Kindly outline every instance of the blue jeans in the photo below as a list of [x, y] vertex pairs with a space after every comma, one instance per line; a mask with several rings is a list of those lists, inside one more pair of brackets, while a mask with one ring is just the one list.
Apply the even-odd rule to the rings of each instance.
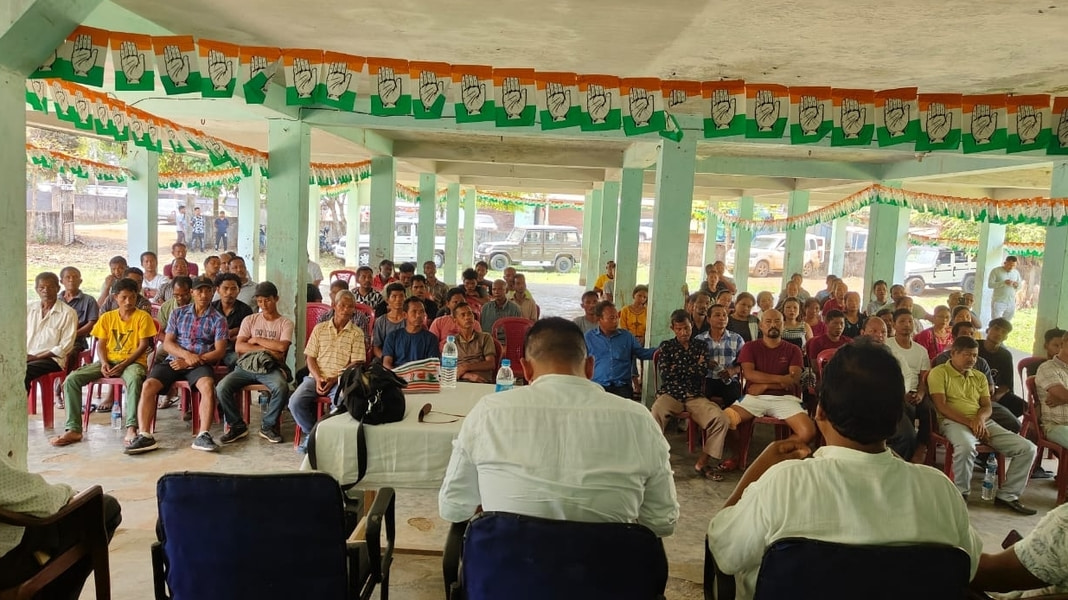
[[269, 390], [269, 400], [262, 417], [261, 429], [277, 429], [281, 412], [289, 394], [286, 378], [282, 370], [278, 369], [262, 374], [249, 372], [238, 366], [217, 384], [216, 394], [227, 423], [232, 427], [244, 424], [240, 394], [241, 389], [246, 386], [256, 384], [265, 385]]
[[[316, 379], [307, 375], [289, 398], [289, 408], [297, 424], [305, 433], [310, 432], [317, 420], [317, 399], [319, 395], [316, 390]], [[325, 395], [332, 398], [337, 387], [336, 383]]]

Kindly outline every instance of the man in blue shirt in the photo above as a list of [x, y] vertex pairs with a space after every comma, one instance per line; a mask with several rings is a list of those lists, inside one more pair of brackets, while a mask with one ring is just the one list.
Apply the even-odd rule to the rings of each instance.
[[386, 336], [383, 349], [383, 366], [391, 369], [409, 362], [440, 356], [439, 349], [439, 342], [436, 336], [428, 331], [425, 325], [426, 311], [422, 299], [413, 296], [406, 299], [404, 303], [406, 318], [405, 326], [391, 332]]
[[589, 331], [585, 335], [588, 355], [594, 357], [594, 373], [592, 379], [610, 393], [633, 400], [633, 389], [631, 383], [631, 364], [634, 359], [651, 360], [656, 349], [643, 347], [631, 333], [618, 327], [619, 319], [618, 312], [611, 301], [602, 301], [595, 306], [594, 313], [598, 320], [598, 327]]

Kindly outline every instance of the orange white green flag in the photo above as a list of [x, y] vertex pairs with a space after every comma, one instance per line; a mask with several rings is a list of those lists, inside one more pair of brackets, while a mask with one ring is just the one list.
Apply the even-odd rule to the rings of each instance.
[[661, 83], [661, 91], [663, 98], [665, 121], [664, 126], [660, 133], [661, 136], [674, 141], [681, 141], [683, 134], [681, 127], [675, 115], [685, 113], [699, 113], [705, 104], [702, 95], [702, 85], [700, 81], [664, 80]]
[[790, 96], [787, 86], [775, 84], [758, 84], [748, 83], [746, 87], [747, 113], [746, 138], [782, 138], [786, 130], [790, 106]]
[[316, 101], [320, 104], [351, 112], [354, 108], [357, 95], [357, 81], [362, 73], [365, 62], [365, 57], [327, 51], [324, 55], [324, 76], [320, 79], [315, 92]]
[[110, 126], [109, 134], [117, 141], [129, 141], [129, 118], [127, 104], [120, 102], [109, 102], [109, 111]]
[[876, 134], [879, 147], [885, 147], [905, 143], [915, 143], [920, 133], [919, 115], [920, 115], [917, 97], [917, 88], [899, 88], [877, 91], [875, 95], [875, 118]]
[[620, 82], [620, 96], [623, 101], [622, 112], [622, 122], [625, 135], [631, 136], [652, 133], [657, 133], [663, 130], [665, 126], [665, 119], [663, 97], [661, 90], [661, 81], [657, 78], [622, 78]]
[[409, 71], [409, 64], [407, 60], [386, 58], [368, 58], [367, 62], [371, 83], [370, 103], [372, 116], [405, 116], [411, 114], [411, 81]]
[[312, 105], [315, 101], [315, 90], [319, 83], [323, 64], [323, 51], [316, 49], [292, 49], [288, 48], [282, 50], [282, 61], [286, 87], [286, 105]]
[[241, 73], [240, 80], [246, 103], [251, 104], [264, 104], [269, 83], [281, 69], [281, 49], [273, 47], [242, 46], [240, 50], [240, 65]]
[[982, 95], [967, 95], [962, 97], [962, 144], [964, 154], [1005, 149], [1007, 144], [1007, 107], [1005, 94], [986, 94]]
[[581, 111], [576, 73], [564, 72], [536, 72], [536, 79], [538, 110], [539, 118], [542, 130], [551, 130], [577, 126], [581, 123]]
[[145, 35], [112, 32], [109, 37], [113, 61], [115, 85], [116, 91], [151, 91], [155, 89], [155, 56], [153, 50], [152, 37]]
[[49, 113], [48, 104], [48, 96], [47, 85], [45, 81], [40, 79], [27, 79], [25, 97], [26, 101], [34, 110], [46, 113]]
[[153, 37], [153, 44], [161, 82], [167, 94], [172, 95], [197, 92], [201, 92], [201, 74], [195, 44], [192, 36], [170, 36], [168, 37]]
[[104, 71], [108, 49], [109, 31], [85, 26], [78, 26], [67, 38], [70, 50], [70, 70], [62, 75], [69, 81], [99, 87], [103, 85]]
[[1007, 107], [1007, 138], [1006, 149], [1008, 153], [1013, 153], [1034, 150], [1045, 150], [1048, 146], [1051, 135], [1050, 128], [1053, 121], [1050, 106], [1050, 96], [1046, 94], [1034, 94], [1032, 95], [1010, 96], [1006, 99]]
[[494, 94], [496, 105], [496, 126], [501, 127], [532, 126], [535, 122], [537, 111], [536, 104], [535, 69], [517, 68], [493, 69]]
[[916, 141], [915, 149], [918, 151], [955, 150], [960, 146], [962, 123], [962, 94], [918, 94], [918, 101], [920, 112], [920, 133]]
[[1068, 97], [1055, 97], [1053, 101], [1051, 132], [1050, 140], [1047, 149], [1047, 153], [1053, 155], [1063, 155], [1068, 154]]
[[236, 86], [239, 61], [240, 47], [236, 45], [204, 39], [199, 39], [198, 44], [199, 66], [203, 74], [201, 90], [202, 97], [209, 98], [231, 98]]
[[581, 131], [594, 131], [617, 130], [622, 126], [622, 115], [620, 91], [620, 80], [617, 76], [603, 75], [579, 75], [578, 80], [582, 117], [580, 123]]
[[451, 82], [451, 64], [440, 62], [425, 62], [411, 61], [409, 65], [409, 75], [414, 88], [412, 102], [412, 113], [415, 119], [441, 119], [448, 95]]
[[875, 113], [875, 94], [873, 90], [834, 88], [832, 94], [833, 128], [831, 134], [831, 146], [863, 146], [870, 145], [874, 136], [875, 127], [874, 123]]
[[831, 91], [831, 87], [801, 86], [790, 86], [791, 107], [790, 118], [790, 138], [792, 144], [801, 144], [817, 142], [821, 140], [829, 134], [833, 126], [833, 117]]
[[451, 74], [455, 97], [454, 105], [456, 123], [495, 121], [496, 117], [495, 103], [493, 93], [493, 67], [478, 65], [453, 65]]
[[739, 136], [746, 134], [746, 114], [747, 106], [745, 81], [740, 80], [702, 82], [702, 95], [706, 103], [704, 125], [704, 138]]

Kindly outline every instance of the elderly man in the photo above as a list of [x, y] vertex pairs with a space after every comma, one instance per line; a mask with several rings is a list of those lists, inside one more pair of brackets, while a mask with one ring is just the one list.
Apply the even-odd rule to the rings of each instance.
[[800, 379], [803, 363], [800, 349], [795, 345], [781, 339], [783, 320], [782, 314], [773, 309], [762, 313], [760, 322], [761, 338], [747, 343], [743, 346], [738, 358], [746, 382], [745, 395], [742, 400], [728, 407], [725, 412], [731, 423], [731, 428], [736, 429], [739, 424], [757, 417], [768, 416], [784, 420], [793, 432], [789, 439], [806, 444], [814, 438], [816, 433], [812, 420], [805, 411], [800, 398]]
[[394, 330], [387, 335], [384, 342], [382, 360], [383, 366], [390, 369], [411, 362], [439, 356], [438, 339], [425, 328], [426, 311], [422, 299], [413, 296], [404, 300], [405, 323], [403, 327]]
[[73, 349], [78, 328], [78, 316], [74, 309], [64, 302], [59, 301], [60, 280], [53, 272], [42, 272], [35, 277], [35, 289], [40, 300], [31, 302], [27, 305], [26, 364], [24, 382], [27, 393], [34, 379], [63, 369], [66, 363], [67, 356]]
[[392, 260], [384, 259], [378, 265], [379, 272], [373, 277], [372, 286], [376, 291], [384, 291], [387, 285], [396, 281], [394, 270], [394, 264]]
[[491, 301], [482, 305], [480, 316], [480, 320], [481, 326], [484, 331], [491, 331], [494, 324], [498, 319], [509, 317], [521, 317], [521, 311], [517, 304], [507, 299], [507, 287], [505, 281], [501, 279], [496, 279], [492, 285], [492, 292]]
[[1016, 268], [1018, 260], [1016, 256], [1008, 256], [1001, 266], [993, 268], [988, 277], [988, 288], [993, 290], [991, 301], [991, 318], [1003, 318], [1011, 322], [1016, 310], [1016, 293], [1020, 286], [1021, 280], [1020, 273]]
[[234, 256], [229, 263], [229, 273], [237, 275], [240, 282], [240, 289], [237, 298], [248, 306], [254, 305], [256, 301], [254, 296], [257, 283], [251, 279], [246, 267], [245, 260], [239, 256]]
[[583, 314], [571, 320], [573, 321], [585, 334], [597, 328], [599, 323], [595, 310], [598, 303], [598, 293], [593, 291], [587, 291], [581, 295], [581, 306], [583, 310]]
[[294, 323], [277, 311], [278, 293], [277, 287], [272, 282], [260, 282], [255, 291], [259, 312], [246, 317], [241, 323], [236, 339], [236, 351], [240, 356], [233, 370], [216, 386], [220, 405], [230, 429], [220, 437], [221, 444], [228, 444], [248, 436], [248, 427], [244, 420], [237, 394], [247, 385], [262, 384], [268, 388], [269, 398], [263, 412], [259, 436], [271, 443], [279, 443], [283, 441], [280, 431], [280, 415], [288, 400], [289, 391], [288, 382], [290, 378], [285, 362], [293, 337]]
[[[215, 452], [218, 448], [209, 431], [215, 414], [215, 384], [212, 366], [222, 359], [226, 351], [227, 331], [225, 318], [210, 305], [214, 287], [212, 281], [200, 276], [192, 284], [193, 303], [173, 310], [167, 324], [163, 347], [168, 355], [167, 361], [156, 364], [150, 371], [142, 389], [141, 398], [153, 399], [180, 380], [185, 380], [200, 393], [199, 418], [200, 429], [195, 438], [191, 448], [202, 451]], [[139, 434], [127, 445], [125, 453], [135, 455], [156, 450], [158, 445], [150, 429], [157, 413], [157, 404], [152, 401], [139, 403], [138, 412]]]
[[82, 277], [80, 271], [72, 266], [66, 266], [60, 272], [60, 278], [64, 289], [61, 299], [77, 312], [78, 324], [74, 348], [68, 358], [68, 368], [73, 366], [71, 359], [76, 357], [78, 353], [88, 348], [87, 339], [100, 315], [99, 306], [95, 299], [85, 294], [80, 288]]
[[[444, 345], [446, 338], [450, 335], [455, 335], [460, 330], [453, 311], [460, 303], [467, 304], [464, 299], [464, 290], [458, 287], [448, 290], [446, 304], [439, 311], [437, 317], [430, 323], [429, 330], [439, 339], [439, 349]], [[482, 332], [481, 328], [477, 318], [474, 318], [473, 327], [475, 331]], [[473, 308], [468, 304], [469, 309], [473, 312]]]
[[[457, 379], [478, 383], [493, 383], [495, 378], [496, 364], [496, 348], [490, 334], [480, 331], [470, 306], [462, 301], [454, 307], [452, 317], [456, 324], [456, 332], [452, 334], [458, 350]], [[447, 338], [440, 340], [439, 346], [443, 347]]]
[[436, 278], [437, 266], [433, 260], [428, 260], [423, 263], [423, 273], [426, 279], [427, 286], [430, 297], [440, 306], [446, 303], [449, 286]]
[[535, 322], [539, 317], [539, 308], [527, 288], [525, 275], [521, 273], [516, 273], [513, 280], [513, 289], [509, 292], [511, 301], [515, 303], [519, 308], [521, 317]]
[[593, 370], [592, 357], [587, 356], [581, 331], [576, 325], [562, 318], [548, 318], [537, 321], [527, 334], [522, 365], [531, 383], [500, 394], [488, 395], [474, 406], [462, 423], [438, 498], [441, 518], [458, 524], [471, 518], [479, 510], [512, 512], [536, 517], [591, 522], [639, 523], [660, 537], [673, 534], [679, 511], [669, 459], [669, 446], [649, 412], [642, 405], [619, 401], [588, 380]]
[[[360, 328], [354, 325], [351, 317], [356, 305], [355, 299], [350, 291], [344, 290], [336, 294], [333, 302], [334, 316], [333, 320], [316, 325], [309, 337], [304, 353], [310, 374], [299, 385], [289, 398], [289, 408], [298, 426], [305, 432], [310, 432], [316, 421], [316, 410], [317, 396], [333, 397], [340, 375], [347, 367], [366, 362], [365, 336]], [[305, 435], [298, 452], [305, 452], [309, 436]]]
[[[968, 512], [950, 481], [934, 469], [901, 461], [887, 449], [885, 440], [892, 435], [901, 416], [905, 385], [894, 358], [882, 347], [857, 342], [840, 348], [823, 373], [826, 384], [816, 411], [816, 423], [826, 442], [809, 460], [802, 460], [812, 454], [806, 443], [796, 440], [774, 441], [743, 474], [739, 484], [708, 526], [709, 549], [721, 571], [736, 576], [738, 599], [752, 598], [765, 548], [780, 539], [798, 537], [844, 544], [894, 545], [935, 543], [964, 548], [970, 558], [970, 573], [975, 574], [982, 546], [980, 535], [970, 526]], [[902, 507], [925, 507], [921, 510], [906, 510]], [[796, 507], [814, 507], [810, 510], [800, 510]]]
[[978, 357], [978, 341], [968, 337], [961, 337], [953, 341], [950, 362], [933, 368], [928, 376], [928, 387], [938, 414], [942, 432], [954, 447], [953, 462], [954, 483], [966, 500], [969, 494], [974, 462], [978, 452], [975, 446], [981, 441], [1011, 459], [1005, 482], [997, 491], [995, 505], [1002, 506], [1021, 514], [1031, 515], [1037, 512], [1022, 504], [1019, 499], [1026, 485], [1037, 447], [1028, 440], [1005, 429], [991, 419], [990, 389], [987, 378], [973, 368]]
[[594, 370], [591, 379], [610, 393], [628, 399], [633, 399], [634, 393], [631, 381], [633, 359], [652, 360], [656, 348], [644, 348], [630, 332], [619, 328], [618, 312], [613, 304], [608, 300], [597, 303], [594, 312], [598, 319], [598, 327], [585, 333], [587, 351], [594, 362]]
[[1054, 356], [1039, 366], [1035, 379], [1038, 396], [1037, 400], [1040, 405], [1040, 424], [1048, 439], [1068, 448], [1068, 333], [1062, 333], [1062, 345]]

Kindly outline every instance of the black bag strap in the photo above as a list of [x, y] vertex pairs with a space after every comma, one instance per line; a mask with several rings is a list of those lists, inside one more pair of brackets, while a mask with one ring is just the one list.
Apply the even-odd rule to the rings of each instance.
[[[367, 468], [367, 450], [364, 432], [364, 426], [362, 421], [357, 421], [358, 425], [357, 430], [357, 457], [358, 475], [356, 481], [348, 484], [341, 483], [341, 489], [346, 492], [358, 484], [365, 476]], [[311, 432], [308, 433], [309, 438], [307, 448], [307, 453], [310, 467], [314, 470], [318, 470], [316, 450], [316, 435], [319, 424], [326, 420], [345, 413], [345, 410], [339, 410], [325, 417], [316, 423]]]

